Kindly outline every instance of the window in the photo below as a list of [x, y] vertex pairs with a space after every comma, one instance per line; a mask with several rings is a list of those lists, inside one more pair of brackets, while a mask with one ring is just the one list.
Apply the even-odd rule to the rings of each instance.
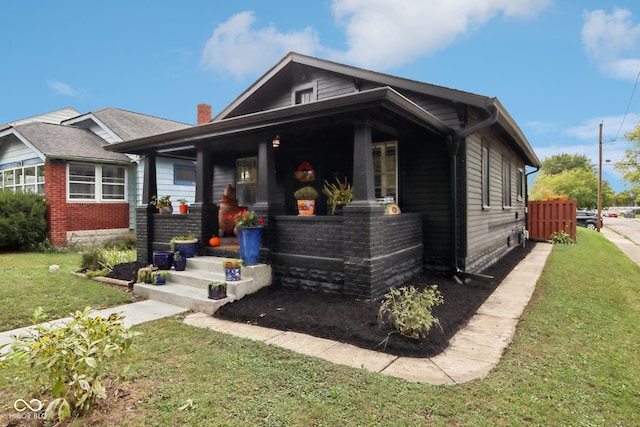
[[236, 160], [236, 197], [241, 206], [250, 206], [256, 202], [257, 184], [257, 157], [249, 157], [247, 158], [240, 158]]
[[196, 170], [195, 166], [181, 165], [174, 165], [174, 185], [180, 185], [195, 186], [196, 176]]
[[481, 181], [482, 179], [482, 207], [490, 207], [490, 154], [488, 146], [484, 145], [482, 147]]
[[6, 189], [14, 191], [36, 192], [39, 194], [44, 195], [44, 164], [37, 165], [33, 165], [0, 170], [0, 189]]
[[377, 198], [393, 198], [394, 203], [398, 203], [397, 196], [397, 142], [376, 143], [372, 145], [374, 180], [375, 194]]
[[293, 100], [292, 100], [295, 105], [309, 103], [315, 100], [315, 89], [314, 85], [309, 85], [294, 91], [293, 96]]
[[525, 190], [524, 191], [525, 183], [525, 179], [524, 170], [520, 168], [518, 168], [517, 175], [517, 199], [518, 201], [522, 201], [524, 200], [524, 196]]
[[502, 165], [502, 173], [503, 203], [503, 207], [512, 207], [512, 196], [511, 169], [511, 165], [508, 159], [503, 158]]
[[122, 200], [126, 200], [126, 168], [122, 166], [106, 165], [98, 165], [75, 163], [68, 163], [68, 199], [75, 201], [99, 201]]

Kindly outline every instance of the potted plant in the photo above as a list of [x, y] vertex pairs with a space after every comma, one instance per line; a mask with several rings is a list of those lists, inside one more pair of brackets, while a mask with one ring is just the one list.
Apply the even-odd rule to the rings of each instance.
[[342, 182], [336, 176], [336, 183], [330, 183], [325, 180], [324, 185], [323, 192], [327, 197], [327, 203], [331, 208], [332, 215], [335, 213], [336, 209], [345, 205], [349, 204], [352, 200], [353, 193], [351, 185], [347, 181], [346, 176]]
[[187, 199], [183, 198], [179, 199], [178, 200], [179, 204], [180, 202], [179, 209], [180, 214], [187, 214], [188, 212], [188, 210]]
[[164, 213], [168, 214], [173, 212], [172, 203], [170, 199], [171, 195], [167, 195], [159, 197], [155, 195], [151, 198], [150, 204], [156, 207], [160, 213]]
[[318, 196], [317, 190], [311, 186], [304, 186], [294, 192], [294, 196], [297, 200], [297, 204], [299, 215], [304, 216], [310, 216], [314, 215], [315, 204], [315, 200]]
[[259, 217], [255, 211], [244, 209], [233, 215], [229, 214], [228, 219], [233, 221], [238, 232], [238, 237], [240, 249], [240, 254], [244, 265], [254, 265], [258, 263], [259, 256], [261, 235], [264, 222], [263, 218]]
[[154, 285], [164, 285], [168, 276], [168, 272], [163, 270], [160, 270], [152, 272], [153, 282]]
[[223, 259], [223, 265], [225, 273], [225, 281], [239, 281], [241, 278], [241, 273], [242, 259]]
[[188, 258], [194, 257], [196, 254], [198, 246], [198, 239], [196, 234], [191, 231], [193, 230], [188, 230], [186, 235], [181, 235], [175, 236], [171, 239], [170, 244], [172, 251], [179, 251], [183, 257]]
[[173, 263], [174, 251], [154, 251], [152, 255], [152, 261], [154, 266], [159, 269], [164, 270], [169, 270]]
[[227, 283], [223, 281], [217, 281], [209, 283], [208, 288], [208, 298], [216, 300], [226, 298], [227, 295], [226, 292]]
[[183, 257], [179, 251], [175, 251], [174, 254], [174, 259], [173, 263], [175, 271], [183, 271], [186, 269], [186, 265], [187, 261], [186, 257]]

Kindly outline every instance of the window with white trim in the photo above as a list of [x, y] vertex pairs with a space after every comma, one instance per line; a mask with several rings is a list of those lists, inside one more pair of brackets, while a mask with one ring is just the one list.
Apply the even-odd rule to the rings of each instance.
[[68, 165], [68, 187], [67, 189], [68, 199], [74, 201], [117, 201], [126, 200], [126, 181], [127, 175], [126, 168], [122, 166], [110, 165], [96, 165], [70, 162]]
[[377, 198], [393, 198], [394, 203], [398, 203], [397, 196], [397, 141], [392, 142], [376, 143], [372, 144], [373, 165], [375, 194]]
[[248, 157], [246, 158], [238, 158], [236, 161], [236, 197], [241, 206], [251, 206], [256, 202], [257, 192], [257, 157]]
[[293, 91], [292, 98], [292, 103], [296, 105], [301, 104], [309, 103], [315, 101], [316, 97], [315, 85], [313, 82], [312, 84], [306, 85], [302, 87], [299, 87]]
[[39, 164], [13, 168], [8, 168], [0, 171], [0, 189], [5, 189], [15, 191], [33, 192], [44, 195], [44, 164]]
[[511, 164], [507, 158], [503, 158], [502, 163], [502, 177], [503, 199], [503, 207], [512, 207], [512, 194], [511, 171]]

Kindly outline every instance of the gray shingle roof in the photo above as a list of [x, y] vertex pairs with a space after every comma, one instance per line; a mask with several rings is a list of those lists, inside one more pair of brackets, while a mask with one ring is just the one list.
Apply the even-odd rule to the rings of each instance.
[[182, 123], [138, 113], [112, 108], [105, 108], [91, 112], [92, 114], [101, 121], [120, 137], [124, 141], [131, 140], [191, 127], [192, 125]]
[[129, 162], [130, 158], [124, 154], [116, 153], [104, 150], [103, 147], [108, 144], [102, 139], [89, 130], [81, 129], [69, 126], [63, 126], [52, 124], [35, 122], [16, 126], [13, 128], [38, 150], [46, 156], [50, 158], [69, 159], [81, 159], [106, 161]]

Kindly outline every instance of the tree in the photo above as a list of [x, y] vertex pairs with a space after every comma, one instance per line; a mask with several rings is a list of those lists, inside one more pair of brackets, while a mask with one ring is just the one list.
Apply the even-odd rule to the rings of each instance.
[[627, 132], [624, 136], [626, 140], [634, 144], [634, 148], [632, 148], [625, 150], [625, 155], [621, 161], [615, 163], [614, 168], [622, 173], [623, 180], [635, 186], [640, 186], [640, 123], [633, 131]]
[[[562, 154], [553, 156], [542, 161], [541, 173], [536, 180], [530, 195], [530, 200], [541, 200], [552, 195], [565, 195], [570, 199], [576, 199], [578, 207], [586, 209], [593, 209], [597, 208], [598, 186], [598, 177], [588, 158], [583, 155], [575, 155]], [[610, 206], [616, 194], [607, 181], [602, 181], [602, 206]]]
[[541, 171], [542, 174], [553, 175], [560, 173], [567, 170], [582, 169], [594, 171], [594, 169], [589, 158], [585, 155], [561, 153], [544, 159], [542, 162]]
[[634, 206], [640, 202], [640, 187], [633, 187], [635, 188], [625, 190], [619, 193], [616, 197], [616, 204], [619, 206]]

